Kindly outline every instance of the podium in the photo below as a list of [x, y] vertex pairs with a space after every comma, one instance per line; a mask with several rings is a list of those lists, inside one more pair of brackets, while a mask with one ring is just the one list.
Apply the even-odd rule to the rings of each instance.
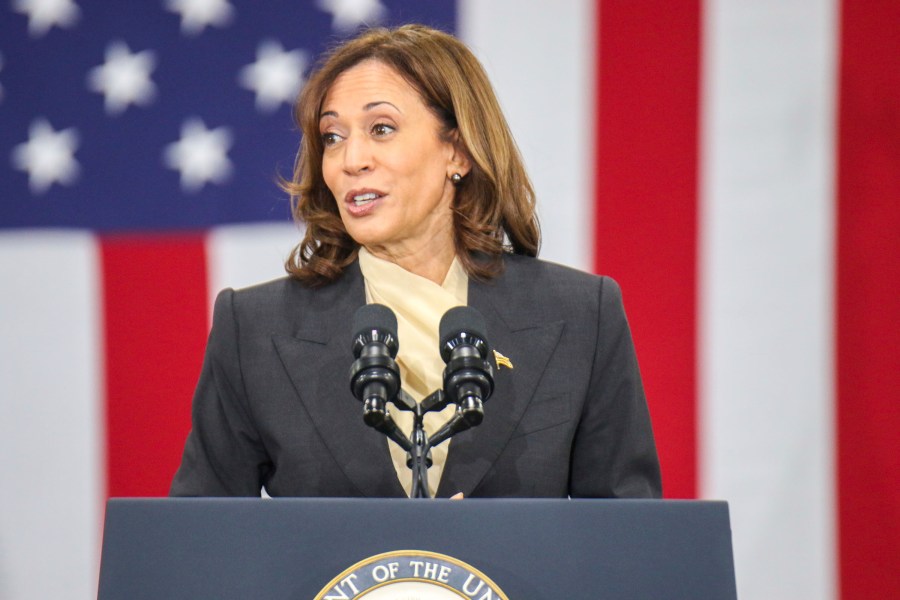
[[[329, 595], [321, 592], [352, 566], [376, 555], [408, 550], [433, 552], [456, 559], [486, 575], [510, 600], [603, 599], [736, 600], [731, 538], [727, 503], [711, 501], [484, 499], [444, 500], [358, 499], [111, 499], [107, 506], [99, 586], [99, 600], [180, 599], [184, 598], [312, 600], [316, 598], [363, 598], [352, 593], [360, 587], [335, 587]], [[436, 597], [492, 599], [503, 597], [470, 584], [465, 592], [449, 591]]]

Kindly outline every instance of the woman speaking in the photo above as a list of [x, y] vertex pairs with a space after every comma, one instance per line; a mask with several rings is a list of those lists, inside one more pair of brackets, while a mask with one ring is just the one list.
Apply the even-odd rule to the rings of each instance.
[[[223, 290], [217, 298], [205, 360], [193, 402], [192, 427], [170, 494], [182, 496], [259, 496], [263, 487], [271, 496], [408, 496], [413, 485], [405, 451], [362, 422], [362, 407], [348, 388], [353, 315], [365, 303], [385, 304], [397, 315], [399, 350], [396, 359], [405, 393], [418, 402], [443, 385], [437, 324], [452, 307], [469, 306], [483, 314], [492, 350], [495, 391], [484, 407], [484, 423], [434, 447], [426, 484], [434, 497], [658, 497], [661, 493], [659, 467], [638, 365], [616, 282], [536, 259], [540, 238], [532, 187], [486, 74], [472, 53], [452, 35], [413, 24], [395, 29], [372, 29], [334, 49], [308, 81], [294, 109], [303, 135], [292, 181], [287, 183], [296, 221], [305, 224], [305, 236], [287, 259], [288, 277], [243, 290]], [[441, 413], [425, 413], [424, 431], [431, 436], [452, 415], [452, 404]], [[391, 409], [391, 415], [407, 436], [411, 434], [413, 414]]]

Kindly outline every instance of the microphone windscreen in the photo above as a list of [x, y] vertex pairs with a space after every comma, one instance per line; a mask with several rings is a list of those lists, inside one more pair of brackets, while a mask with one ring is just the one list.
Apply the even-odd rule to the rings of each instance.
[[486, 326], [484, 318], [478, 310], [467, 306], [453, 307], [445, 313], [440, 322], [439, 329], [441, 353], [443, 358], [447, 344], [464, 332], [467, 336], [478, 338], [486, 342]]
[[354, 339], [376, 328], [384, 333], [388, 333], [395, 338], [397, 337], [397, 320], [395, 315], [389, 307], [379, 304], [367, 304], [362, 306], [355, 312], [353, 325]]

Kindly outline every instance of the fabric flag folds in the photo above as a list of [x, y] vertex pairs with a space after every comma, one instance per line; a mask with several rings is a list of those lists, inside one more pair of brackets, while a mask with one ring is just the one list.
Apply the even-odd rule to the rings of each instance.
[[0, 476], [0, 599], [95, 598], [104, 503], [109, 496], [163, 496], [178, 464], [215, 295], [222, 287], [241, 287], [283, 275], [282, 261], [300, 236], [277, 178], [290, 175], [299, 139], [289, 107], [321, 53], [365, 24], [421, 22], [454, 32], [471, 46], [488, 69], [538, 192], [544, 258], [616, 277], [623, 289], [660, 449], [666, 495], [671, 498], [722, 498], [730, 503], [739, 598], [853, 600], [900, 596], [900, 437], [900, 123], [899, 4], [894, 0], [854, 3], [835, 0], [523, 1], [289, 0], [163, 0], [135, 3], [16, 0], [0, 5]]

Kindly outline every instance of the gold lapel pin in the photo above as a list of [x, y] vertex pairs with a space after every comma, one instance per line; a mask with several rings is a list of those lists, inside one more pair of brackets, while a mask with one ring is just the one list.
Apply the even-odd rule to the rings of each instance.
[[493, 349], [496, 365], [499, 370], [502, 365], [512, 370], [514, 367], [510, 359]]

